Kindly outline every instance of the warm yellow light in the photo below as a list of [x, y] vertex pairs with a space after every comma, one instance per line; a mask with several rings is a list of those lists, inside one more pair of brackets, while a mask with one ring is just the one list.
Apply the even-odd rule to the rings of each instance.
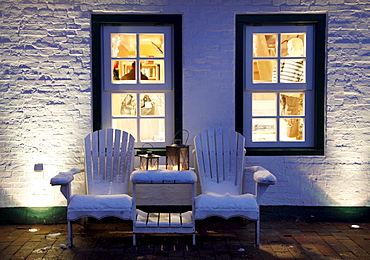
[[[75, 141], [64, 142], [60, 141], [57, 146], [56, 137], [61, 139], [74, 138], [80, 140], [84, 134], [70, 136], [69, 132], [73, 124], [65, 129], [61, 128], [56, 136], [53, 128], [49, 130], [45, 128], [30, 129], [29, 134], [32, 138], [26, 140], [27, 147], [34, 147], [31, 149], [24, 149], [17, 151], [18, 162], [17, 175], [22, 176], [21, 181], [17, 180], [18, 184], [21, 188], [13, 189], [9, 189], [4, 192], [11, 195], [12, 199], [12, 206], [17, 207], [40, 207], [59, 206], [65, 204], [65, 200], [58, 187], [50, 186], [50, 179], [61, 171], [67, 171], [71, 168], [83, 168], [82, 164], [83, 160], [80, 161], [76, 156], [83, 156], [82, 153], [76, 155], [70, 148], [69, 144]], [[43, 172], [35, 172], [35, 164], [42, 164], [43, 168]], [[53, 139], [53, 143], [47, 141], [47, 137]]]
[[354, 224], [349, 226], [352, 228], [355, 229], [359, 229], [362, 228], [358, 225]]
[[35, 232], [39, 231], [39, 229], [33, 228], [32, 228], [27, 231], [31, 232]]
[[343, 165], [336, 165], [334, 169], [328, 169], [327, 171], [319, 172], [315, 175], [309, 177], [314, 189], [318, 191], [314, 195], [319, 202], [329, 206], [364, 206], [368, 200], [368, 182], [366, 181], [368, 178], [368, 173], [367, 164], [359, 162], [366, 162], [365, 155], [356, 155], [352, 157], [351, 155], [343, 153], [333, 153], [333, 157], [338, 158], [338, 161], [342, 161]]
[[168, 169], [171, 170], [176, 170], [180, 169], [180, 171], [188, 170], [183, 166], [184, 165], [180, 163], [180, 167], [178, 167], [178, 165], [169, 166]]

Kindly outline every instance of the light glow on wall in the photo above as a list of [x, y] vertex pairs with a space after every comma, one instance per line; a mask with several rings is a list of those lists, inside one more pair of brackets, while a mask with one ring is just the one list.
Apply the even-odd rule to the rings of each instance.
[[322, 199], [321, 203], [326, 203], [323, 205], [342, 206], [363, 206], [369, 203], [369, 180], [368, 171], [369, 173], [368, 165], [363, 163], [365, 159], [358, 156], [351, 158], [348, 156], [342, 156], [343, 163], [339, 163], [333, 166], [332, 169], [328, 169], [324, 172], [320, 173], [320, 175], [312, 175], [309, 179], [313, 182], [312, 186], [318, 188], [319, 191], [316, 197]]
[[[66, 201], [60, 190], [59, 186], [50, 186], [50, 179], [62, 171], [67, 171], [73, 168], [83, 168], [83, 151], [82, 147], [83, 134], [79, 134], [77, 130], [74, 134], [69, 128], [60, 128], [56, 129], [51, 128], [45, 129], [36, 128], [27, 130], [27, 137], [19, 137], [24, 139], [20, 149], [19, 142], [13, 141], [10, 148], [12, 153], [17, 155], [17, 160], [10, 161], [11, 175], [11, 185], [4, 186], [0, 186], [6, 196], [10, 199], [11, 207], [36, 207], [59, 206], [66, 206]], [[35, 171], [35, 164], [43, 164], [43, 171]], [[78, 123], [70, 122], [68, 127], [79, 128]], [[12, 167], [12, 164], [17, 166]]]

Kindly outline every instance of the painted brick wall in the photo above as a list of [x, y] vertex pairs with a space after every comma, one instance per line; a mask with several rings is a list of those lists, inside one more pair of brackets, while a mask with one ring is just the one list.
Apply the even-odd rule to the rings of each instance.
[[[0, 116], [0, 207], [37, 206], [51, 206], [66, 205], [57, 187], [49, 186], [49, 179], [59, 171], [75, 167], [83, 167], [81, 152], [82, 138], [91, 131], [91, 88], [90, 13], [114, 13], [133, 12], [156, 13], [179, 13], [183, 15], [183, 37], [184, 127], [191, 132], [191, 138], [208, 127], [234, 127], [234, 103], [235, 13], [302, 12], [328, 12], [327, 115], [326, 154], [322, 157], [247, 157], [248, 163], [264, 166], [277, 176], [278, 184], [270, 188], [263, 198], [264, 205], [351, 206], [370, 206], [369, 172], [370, 142], [369, 120], [370, 94], [369, 88], [370, 62], [369, 0], [207, 0], [125, 0], [65, 1], [1, 0], [0, 17]], [[44, 163], [44, 173], [33, 172], [34, 163]], [[74, 191], [83, 191], [82, 178], [78, 176]]]

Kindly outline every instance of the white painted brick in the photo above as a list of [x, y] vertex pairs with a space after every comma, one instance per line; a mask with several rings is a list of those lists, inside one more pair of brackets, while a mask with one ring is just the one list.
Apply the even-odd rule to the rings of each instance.
[[[83, 159], [80, 154], [82, 138], [91, 131], [91, 88], [90, 17], [91, 11], [121, 13], [127, 11], [174, 13], [183, 13], [183, 75], [184, 127], [191, 132], [190, 141], [198, 133], [208, 127], [234, 127], [234, 113], [235, 14], [245, 12], [291, 12], [328, 11], [328, 39], [327, 126], [325, 156], [305, 157], [294, 156], [290, 157], [246, 157], [249, 164], [264, 166], [278, 177], [278, 183], [267, 191], [261, 202], [266, 205], [347, 206], [369, 206], [370, 191], [363, 184], [369, 182], [368, 170], [368, 157], [370, 134], [368, 127], [370, 120], [369, 110], [370, 100], [368, 88], [370, 69], [368, 58], [370, 52], [369, 13], [368, 1], [362, 0], [262, 0], [194, 1], [166, 0], [130, 1], [105, 0], [92, 2], [84, 1], [78, 5], [65, 1], [49, 3], [16, 0], [2, 3], [0, 87], [0, 111], [2, 120], [0, 124], [0, 207], [32, 206], [33, 201], [42, 199], [46, 196], [51, 198], [44, 206], [56, 206], [65, 205], [65, 200], [57, 187], [51, 187], [48, 182], [51, 176], [59, 171], [65, 171], [73, 167], [83, 167]], [[43, 177], [33, 172], [33, 164], [42, 161], [46, 170]], [[83, 175], [79, 175], [73, 188], [75, 192], [83, 191]], [[40, 190], [34, 190], [35, 179], [43, 186]], [[210, 87], [218, 91], [209, 91]]]

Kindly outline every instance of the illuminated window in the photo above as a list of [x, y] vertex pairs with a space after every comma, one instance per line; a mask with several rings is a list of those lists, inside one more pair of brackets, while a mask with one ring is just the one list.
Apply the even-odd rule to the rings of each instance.
[[[138, 82], [143, 83], [164, 83], [165, 53], [164, 54], [165, 47], [165, 34], [163, 33], [150, 34], [142, 33], [111, 33], [110, 38], [111, 44], [112, 82], [118, 84], [137, 84]], [[166, 37], [170, 37], [170, 35], [166, 35]], [[111, 29], [114, 30], [115, 26]]]
[[[259, 155], [273, 154], [322, 154], [323, 150], [324, 112], [324, 87], [325, 83], [324, 70], [325, 56], [319, 53], [324, 50], [325, 42], [325, 15], [310, 15], [306, 16], [288, 15], [237, 15], [237, 43], [242, 45], [237, 46], [236, 78], [237, 82], [236, 87], [237, 98], [236, 103], [236, 129], [246, 137], [247, 153]], [[308, 21], [302, 22], [302, 17], [307, 17]]]
[[[178, 33], [174, 39], [174, 32], [180, 30], [181, 24], [181, 15], [93, 15], [93, 26], [93, 34], [101, 38], [100, 43], [93, 41], [93, 50], [100, 53], [93, 66], [96, 76], [94, 80], [95, 100], [94, 129], [107, 128], [121, 129], [130, 133], [135, 137], [137, 149], [146, 143], [150, 143], [158, 149], [172, 143], [174, 132], [182, 129], [181, 122], [182, 115], [181, 92], [182, 83], [181, 72], [181, 40]], [[100, 95], [95, 94], [98, 90]]]

